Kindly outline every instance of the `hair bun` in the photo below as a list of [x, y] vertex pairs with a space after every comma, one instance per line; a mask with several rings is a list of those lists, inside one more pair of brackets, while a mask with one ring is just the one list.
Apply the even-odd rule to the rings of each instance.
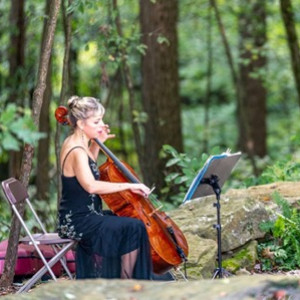
[[80, 99], [78, 96], [74, 96], [70, 97], [70, 98], [67, 103], [70, 109], [71, 109], [76, 106], [76, 105]]

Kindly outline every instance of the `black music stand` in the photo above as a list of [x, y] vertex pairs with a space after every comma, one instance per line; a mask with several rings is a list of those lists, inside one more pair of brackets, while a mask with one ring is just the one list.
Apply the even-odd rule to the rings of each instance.
[[237, 162], [241, 156], [241, 152], [231, 154], [230, 152], [226, 152], [220, 155], [211, 156], [206, 162], [202, 168], [194, 179], [189, 189], [184, 198], [183, 203], [190, 200], [210, 195], [215, 194], [217, 202], [213, 204], [217, 211], [217, 224], [212, 225], [217, 231], [217, 238], [218, 252], [217, 254], [218, 268], [216, 268], [213, 275], [214, 280], [217, 276], [222, 279], [226, 271], [229, 276], [229, 273], [222, 268], [222, 258], [221, 235], [220, 200], [221, 188], [229, 176]]

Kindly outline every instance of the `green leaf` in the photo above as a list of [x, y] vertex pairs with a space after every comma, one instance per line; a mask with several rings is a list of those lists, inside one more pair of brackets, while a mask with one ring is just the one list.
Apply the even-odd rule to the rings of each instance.
[[18, 151], [20, 148], [20, 146], [17, 139], [12, 136], [9, 132], [5, 132], [3, 135], [2, 144], [3, 149], [8, 150], [13, 150]]
[[176, 157], [178, 154], [177, 150], [173, 147], [170, 145], [163, 145], [163, 151], [164, 151], [169, 154], [170, 154], [174, 157]]
[[187, 181], [188, 179], [188, 177], [186, 176], [179, 176], [181, 177], [177, 177], [174, 182], [176, 184], [181, 184]]
[[172, 173], [168, 175], [165, 177], [166, 182], [170, 182], [174, 180], [179, 176], [181, 175], [178, 173]]
[[157, 38], [157, 42], [160, 44], [166, 43], [169, 47], [170, 43], [169, 40], [164, 36], [160, 34]]
[[140, 54], [141, 53], [143, 55], [147, 54], [146, 53], [146, 50], [149, 48], [144, 44], [139, 44], [141, 45], [137, 45], [136, 48]]
[[17, 109], [15, 104], [8, 104], [5, 110], [1, 113], [0, 118], [0, 123], [2, 123], [6, 125], [10, 125], [8, 124], [12, 123], [16, 116], [16, 111]]
[[180, 162], [180, 158], [176, 157], [177, 158], [173, 158], [169, 160], [166, 164], [166, 167], [169, 167], [175, 165], [179, 162]]
[[148, 114], [145, 112], [141, 111], [133, 110], [133, 121], [137, 123], [146, 123], [148, 120]]

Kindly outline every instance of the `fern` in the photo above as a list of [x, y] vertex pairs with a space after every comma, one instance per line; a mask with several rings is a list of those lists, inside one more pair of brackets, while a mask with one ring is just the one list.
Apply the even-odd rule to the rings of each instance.
[[267, 167], [261, 175], [258, 180], [258, 183], [262, 184], [274, 182], [279, 181], [296, 181], [300, 180], [300, 163], [296, 161], [295, 160], [295, 159], [291, 157], [287, 157], [286, 159], [277, 161], [272, 165]]
[[[266, 243], [261, 243], [258, 249], [263, 267], [265, 269], [275, 268], [289, 270], [300, 267], [300, 214], [298, 209], [292, 207], [278, 192], [273, 194], [273, 199], [277, 204], [280, 209], [281, 213], [276, 212], [277, 218], [275, 221], [271, 221], [260, 224], [260, 228], [265, 231], [270, 232], [274, 239]], [[268, 257], [263, 256], [267, 251]]]

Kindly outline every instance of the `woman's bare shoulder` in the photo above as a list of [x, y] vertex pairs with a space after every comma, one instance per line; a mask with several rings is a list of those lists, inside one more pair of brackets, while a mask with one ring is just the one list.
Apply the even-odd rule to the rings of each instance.
[[66, 144], [62, 146], [62, 148], [60, 158], [61, 167], [64, 171], [64, 175], [69, 176], [75, 176], [74, 165], [77, 165], [79, 168], [80, 162], [84, 162], [87, 161], [88, 157], [86, 151], [83, 146], [73, 143], [66, 143]]
[[[72, 155], [73, 156], [85, 154], [86, 156], [86, 151], [84, 147], [81, 145], [75, 142], [69, 137], [64, 141], [64, 142], [61, 148], [61, 154], [60, 156], [62, 160], [71, 150], [73, 152]], [[75, 151], [78, 149], [80, 151]], [[74, 152], [73, 150], [74, 148]]]

